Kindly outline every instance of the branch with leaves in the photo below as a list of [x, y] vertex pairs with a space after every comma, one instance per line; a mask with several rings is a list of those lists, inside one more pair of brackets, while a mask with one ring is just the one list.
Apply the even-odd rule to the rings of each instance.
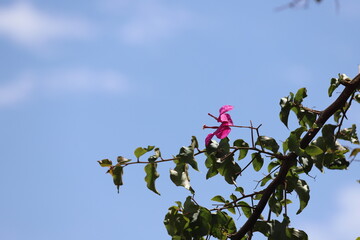
[[[211, 127], [204, 125], [204, 129], [216, 129], [205, 138], [205, 149], [201, 150], [197, 139], [193, 136], [189, 147], [181, 147], [178, 154], [170, 158], [164, 159], [161, 155], [160, 149], [153, 146], [135, 148], [135, 161], [119, 156], [115, 165], [108, 158], [97, 162], [103, 167], [107, 167], [118, 190], [123, 183], [124, 168], [133, 165], [145, 164], [145, 181], [148, 188], [156, 194], [160, 194], [156, 188], [155, 183], [159, 176], [157, 169], [158, 164], [171, 163], [175, 165], [170, 171], [170, 179], [177, 186], [182, 186], [189, 190], [191, 194], [184, 202], [177, 201], [175, 206], [170, 207], [165, 217], [164, 223], [169, 235], [174, 239], [209, 239], [213, 237], [219, 239], [243, 240], [252, 238], [253, 232], [259, 232], [271, 239], [307, 239], [307, 234], [303, 231], [290, 227], [290, 219], [287, 206], [291, 201], [291, 193], [295, 192], [298, 197], [300, 204], [297, 214], [301, 213], [307, 205], [310, 198], [310, 189], [305, 180], [301, 178], [302, 174], [310, 175], [314, 166], [322, 172], [325, 168], [329, 169], [340, 170], [346, 169], [360, 151], [359, 147], [351, 149], [340, 144], [345, 141], [353, 146], [359, 145], [355, 123], [347, 128], [343, 128], [344, 121], [352, 103], [360, 103], [360, 74], [352, 80], [342, 73], [338, 78], [332, 78], [328, 92], [329, 98], [339, 86], [345, 87], [341, 93], [332, 104], [322, 111], [310, 109], [303, 105], [303, 101], [307, 96], [307, 91], [304, 87], [280, 100], [280, 119], [288, 128], [288, 119], [291, 112], [297, 117], [299, 127], [290, 132], [289, 137], [282, 143], [282, 152], [280, 152], [280, 146], [274, 138], [260, 135], [259, 131], [260, 127], [235, 125], [228, 112], [234, 108], [228, 104], [220, 108], [218, 118], [209, 113], [220, 125]], [[195, 198], [195, 192], [190, 183], [189, 166], [198, 172], [198, 164], [196, 159], [200, 156], [205, 156], [206, 180], [220, 174], [226, 183], [234, 185], [234, 192], [230, 194], [229, 199], [219, 195], [214, 196], [211, 200], [217, 202], [213, 208], [208, 208], [200, 205]], [[263, 169], [265, 158], [270, 159], [267, 168], [268, 173], [258, 181], [256, 188], [260, 186], [261, 190], [245, 193], [244, 187], [236, 185], [236, 179], [246, 171], [250, 171], [250, 165], [256, 173]], [[237, 139], [231, 144], [228, 135], [233, 128], [244, 128], [250, 130], [251, 144], [242, 139]], [[244, 222], [240, 228], [236, 229], [235, 220], [227, 213], [238, 214]], [[150, 153], [147, 161], [140, 161], [141, 156]], [[266, 220], [263, 214], [267, 207], [269, 212]], [[284, 210], [282, 222], [276, 220]], [[219, 142], [212, 139], [215, 137], [220, 138]], [[333, 123], [327, 123], [333, 116]]]

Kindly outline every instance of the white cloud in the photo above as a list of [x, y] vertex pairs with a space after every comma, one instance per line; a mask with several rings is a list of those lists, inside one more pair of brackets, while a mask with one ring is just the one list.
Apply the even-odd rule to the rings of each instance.
[[70, 39], [85, 39], [91, 36], [97, 37], [108, 34], [113, 35], [120, 38], [123, 43], [139, 45], [147, 43], [151, 43], [171, 37], [183, 32], [194, 25], [194, 16], [188, 11], [179, 7], [174, 7], [166, 5], [157, 1], [118, 1], [108, 0], [99, 5], [99, 11], [106, 17], [97, 22], [96, 24], [83, 18], [68, 16], [58, 12], [50, 12], [47, 10], [41, 9], [28, 2], [22, 1], [18, 1], [6, 6], [0, 6], [0, 36], [7, 38], [18, 44], [32, 48], [36, 48], [43, 47], [55, 41]]
[[316, 222], [309, 221], [304, 224], [303, 225], [302, 229], [308, 233], [310, 239], [323, 240], [351, 239], [355, 239], [360, 236], [360, 231], [359, 233], [360, 225], [359, 217], [360, 215], [360, 186], [356, 185], [354, 186], [345, 188], [336, 194], [337, 198], [336, 205], [329, 207], [329, 212], [331, 212], [332, 216], [326, 219], [321, 220], [318, 218]]
[[151, 4], [140, 4], [134, 8], [134, 13], [129, 19], [121, 28], [120, 37], [125, 43], [134, 44], [142, 44], [150, 42], [154, 42], [175, 35], [189, 27], [193, 16], [187, 11], [180, 9], [171, 8], [164, 5], [161, 5], [155, 2]]
[[32, 92], [34, 88], [34, 82], [27, 76], [22, 76], [22, 77], [14, 81], [4, 84], [0, 85], [0, 107], [4, 107], [14, 105], [19, 103], [25, 100], [30, 97]]
[[55, 15], [50, 13], [47, 13], [36, 8], [29, 3], [25, 2], [16, 2], [11, 5], [0, 7], [0, 35], [9, 38], [9, 39], [25, 46], [36, 47], [46, 44], [53, 40], [64, 39], [83, 38], [90, 35], [90, 26], [86, 21], [69, 17]]
[[99, 92], [114, 93], [123, 92], [127, 90], [128, 86], [126, 78], [120, 74], [112, 71], [95, 72], [87, 69], [75, 69], [69, 70], [62, 71], [58, 73], [54, 73], [50, 74], [50, 78], [44, 79], [42, 81], [42, 86], [47, 89], [52, 91], [61, 92], [82, 92], [86, 93], [93, 92]]
[[60, 97], [65, 94], [72, 94], [77, 95], [81, 94], [85, 95], [112, 94], [121, 94], [127, 92], [129, 88], [128, 79], [119, 73], [112, 71], [94, 71], [86, 69], [73, 69], [71, 70], [59, 70], [51, 72], [45, 72], [34, 74], [24, 74], [14, 80], [0, 86], [0, 107], [10, 107], [21, 103], [28, 100], [35, 96], [39, 96], [47, 98], [52, 97]]

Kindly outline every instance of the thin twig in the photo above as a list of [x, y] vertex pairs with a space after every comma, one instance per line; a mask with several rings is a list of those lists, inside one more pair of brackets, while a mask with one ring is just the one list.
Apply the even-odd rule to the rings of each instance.
[[[251, 128], [251, 133], [252, 147], [255, 147], [253, 132], [253, 128]], [[250, 119], [250, 126], [253, 127], [252, 121]]]
[[344, 119], [347, 119], [346, 114], [347, 111], [349, 110], [352, 103], [352, 101], [355, 95], [355, 92], [354, 92], [351, 97], [345, 110], [343, 109], [342, 108], [343, 115], [338, 126], [338, 130], [336, 135], [335, 136], [335, 140], [337, 139], [340, 133], [342, 124], [343, 124]]

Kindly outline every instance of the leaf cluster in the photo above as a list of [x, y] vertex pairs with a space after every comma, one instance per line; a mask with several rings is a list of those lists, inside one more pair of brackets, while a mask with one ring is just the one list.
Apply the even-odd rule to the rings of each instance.
[[[122, 177], [126, 166], [137, 164], [144, 164], [146, 187], [153, 192], [160, 195], [156, 187], [156, 181], [160, 175], [157, 171], [158, 164], [166, 162], [173, 164], [169, 174], [173, 184], [186, 188], [191, 193], [182, 204], [179, 200], [175, 206], [170, 207], [164, 219], [164, 223], [168, 233], [175, 240], [206, 239], [210, 238], [240, 240], [251, 239], [252, 232], [260, 232], [269, 239], [308, 239], [305, 232], [291, 227], [287, 206], [297, 197], [299, 206], [296, 214], [300, 214], [306, 207], [310, 199], [310, 187], [304, 179], [306, 175], [311, 176], [314, 167], [322, 172], [326, 169], [335, 170], [343, 170], [349, 167], [351, 160], [355, 158], [360, 151], [359, 144], [356, 125], [343, 127], [346, 118], [346, 114], [353, 102], [360, 103], [359, 85], [351, 93], [351, 97], [346, 99], [342, 104], [334, 104], [322, 111], [314, 110], [303, 105], [304, 100], [307, 96], [307, 88], [301, 88], [295, 94], [291, 92], [287, 97], [281, 97], [279, 119], [288, 128], [289, 117], [291, 113], [295, 115], [298, 125], [280, 145], [273, 137], [260, 135], [258, 127], [249, 126], [251, 139], [249, 143], [242, 139], [237, 139], [232, 142], [227, 137], [218, 141], [213, 140], [201, 151], [197, 139], [193, 135], [189, 146], [181, 147], [178, 154], [167, 159], [163, 158], [159, 148], [152, 146], [135, 148], [134, 154], [136, 161], [119, 156], [115, 165], [108, 158], [97, 162], [103, 167], [107, 167], [117, 189], [123, 184]], [[205, 157], [206, 179], [219, 175], [226, 183], [234, 186], [234, 192], [227, 198], [219, 194], [210, 199], [216, 203], [214, 209], [199, 205], [195, 200], [195, 191], [190, 183], [189, 168], [200, 171], [196, 158], [199, 154]], [[256, 185], [261, 189], [250, 193], [245, 193], [243, 186], [238, 186], [236, 182], [243, 172], [251, 167], [254, 172], [266, 172]], [[354, 82], [344, 74], [339, 74], [338, 78], [331, 79], [328, 94], [330, 98], [340, 86], [350, 86]], [[234, 219], [227, 213], [238, 214], [245, 222], [244, 226], [237, 230]], [[266, 205], [269, 212], [267, 220], [262, 214]], [[333, 123], [325, 123], [330, 116], [333, 116]], [[145, 162], [140, 159], [146, 154], [150, 155]], [[282, 223], [277, 219], [283, 214]], [[272, 219], [271, 214], [277, 216]]]

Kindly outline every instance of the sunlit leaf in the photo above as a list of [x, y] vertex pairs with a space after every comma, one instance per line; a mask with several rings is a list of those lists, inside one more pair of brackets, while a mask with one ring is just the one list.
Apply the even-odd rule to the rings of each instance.
[[310, 145], [305, 148], [305, 152], [311, 156], [314, 156], [319, 155], [323, 153], [323, 150], [317, 146], [315, 145]]
[[310, 191], [309, 187], [305, 181], [299, 179], [297, 182], [297, 184], [294, 190], [295, 190], [299, 197], [300, 205], [300, 207], [296, 214], [298, 214], [302, 212], [303, 210], [307, 205], [310, 198]]
[[295, 96], [294, 101], [295, 103], [300, 104], [302, 104], [300, 103], [304, 100], [303, 99], [307, 97], [307, 90], [306, 88], [302, 88], [298, 90]]
[[356, 157], [359, 152], [360, 154], [360, 148], [357, 148], [353, 149], [350, 155], [350, 157], [354, 157], [355, 158]]
[[214, 197], [210, 200], [218, 202], [225, 203], [226, 201], [222, 196], [218, 195]]
[[245, 216], [248, 218], [251, 216], [252, 212], [252, 210], [249, 204], [244, 201], [241, 201], [237, 203], [237, 206], [240, 206]]
[[281, 110], [279, 115], [280, 119], [287, 128], [288, 126], [288, 119], [290, 111], [292, 107], [292, 103], [289, 101], [289, 97], [283, 97], [285, 98], [281, 98], [280, 102]]
[[123, 185], [122, 177], [123, 173], [123, 168], [122, 166], [117, 164], [117, 165], [110, 167], [109, 171], [107, 172], [110, 173], [112, 175], [114, 184], [116, 185], [119, 194], [119, 188], [122, 184]]
[[156, 171], [157, 165], [157, 163], [150, 163], [146, 165], [144, 169], [146, 173], [145, 180], [147, 184], [148, 189], [149, 189], [155, 193], [159, 195], [161, 194], [157, 191], [157, 190], [155, 186], [155, 180], [160, 176], [158, 172]]
[[137, 147], [139, 148], [135, 149], [134, 154], [138, 160], [142, 155], [143, 155], [148, 152], [153, 150], [156, 147], [154, 146], [148, 146], [147, 148]]
[[359, 141], [356, 130], [356, 126], [354, 123], [351, 128], [347, 128], [341, 129], [341, 130], [337, 136], [339, 139], [343, 139], [344, 140], [349, 141], [354, 144], [359, 144]]
[[112, 166], [112, 161], [108, 159], [102, 159], [104, 160], [97, 161], [100, 165], [102, 167], [107, 167]]
[[191, 143], [192, 148], [195, 149], [199, 147], [199, 145], [196, 137], [194, 136], [192, 136]]
[[335, 89], [340, 85], [340, 81], [336, 78], [332, 78], [331, 81], [329, 89], [328, 88], [328, 93], [329, 97], [331, 97]]
[[117, 158], [117, 162], [121, 165], [131, 161], [131, 159], [128, 159], [122, 156], [118, 156]]
[[360, 103], [360, 94], [356, 94], [354, 97], [355, 101], [359, 103]]
[[191, 186], [190, 183], [190, 179], [188, 173], [188, 165], [184, 163], [178, 163], [175, 168], [170, 170], [170, 177], [173, 183], [177, 186], [182, 186], [189, 190], [193, 195], [195, 192]]

